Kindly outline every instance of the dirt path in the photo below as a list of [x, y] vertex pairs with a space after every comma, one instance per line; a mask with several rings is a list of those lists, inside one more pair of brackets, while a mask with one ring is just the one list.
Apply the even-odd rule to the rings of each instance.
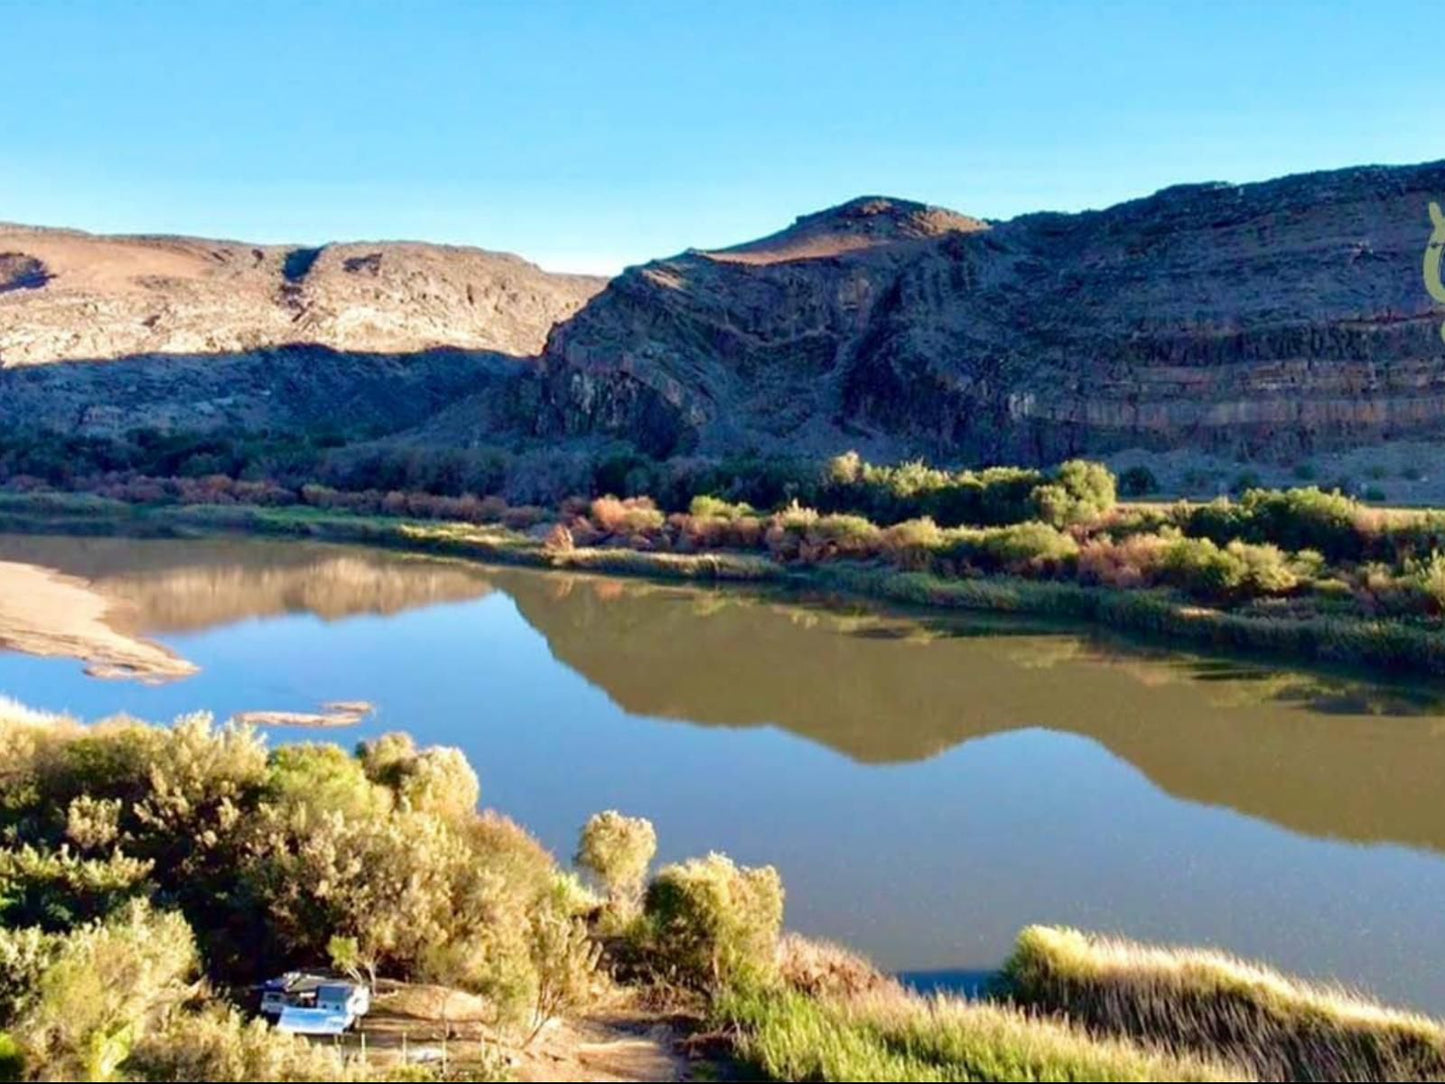
[[85, 581], [33, 565], [0, 561], [0, 646], [36, 656], [74, 658], [87, 663], [87, 672], [97, 677], [128, 677], [156, 684], [195, 674], [198, 667], [159, 644], [126, 634], [118, 621], [114, 604]]
[[[504, 1062], [511, 1077], [521, 1081], [685, 1081], [703, 1076], [689, 1071], [697, 1065], [682, 1050], [685, 1028], [668, 1016], [639, 1009], [626, 997], [581, 1017], [553, 1020], [525, 1046], [499, 1041], [496, 1031], [485, 1022], [492, 1015], [484, 1000], [462, 992], [420, 984], [386, 984], [363, 1024], [367, 1056], [377, 1063], [406, 1061], [433, 1064], [444, 1057], [454, 1064]], [[352, 1036], [347, 1046], [358, 1046], [361, 1036]]]
[[521, 1056], [515, 1070], [518, 1081], [681, 1081], [691, 1079], [688, 1061], [678, 1051], [679, 1036], [668, 1022], [639, 1016], [618, 1015], [559, 1022], [542, 1035]]

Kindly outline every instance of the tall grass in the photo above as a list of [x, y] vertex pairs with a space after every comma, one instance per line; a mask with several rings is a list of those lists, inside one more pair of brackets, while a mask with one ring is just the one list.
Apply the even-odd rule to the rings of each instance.
[[1019, 1004], [1038, 1010], [1063, 1014], [1100, 1034], [1168, 1041], [1175, 1048], [1228, 1057], [1252, 1067], [1262, 1079], [1302, 1081], [1437, 1081], [1445, 1078], [1445, 1023], [1391, 1008], [1335, 987], [1308, 983], [1212, 950], [1160, 948], [1048, 927], [1031, 927], [1023, 932], [1001, 978], [1002, 989]]
[[719, 1022], [737, 1029], [737, 1053], [766, 1080], [793, 1081], [1193, 1081], [1252, 1079], [1248, 1074], [1194, 1055], [1174, 1056], [1127, 1040], [1095, 1037], [1064, 1023], [1034, 1018], [1013, 1008], [948, 999], [925, 999], [894, 986], [850, 998], [814, 998], [796, 991], [759, 989], [724, 993], [714, 1008]]

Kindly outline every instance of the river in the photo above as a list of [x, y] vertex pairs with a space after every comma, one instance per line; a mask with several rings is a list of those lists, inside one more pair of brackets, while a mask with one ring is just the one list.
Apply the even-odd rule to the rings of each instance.
[[328, 700], [370, 700], [376, 716], [345, 731], [272, 730], [271, 741], [356, 740], [395, 728], [464, 750], [480, 773], [484, 803], [516, 817], [565, 860], [587, 815], [611, 807], [654, 820], [664, 861], [717, 849], [742, 862], [776, 864], [788, 889], [788, 926], [851, 945], [922, 985], [961, 985], [1000, 963], [1020, 926], [1043, 921], [1161, 941], [1212, 945], [1445, 1014], [1445, 801], [1445, 689], [1183, 654], [1049, 624], [922, 614], [727, 588], [716, 590], [468, 565], [351, 548], [260, 540], [151, 541], [0, 536], [0, 563], [47, 571], [105, 613], [107, 628], [145, 657], [170, 657], [153, 682], [92, 678], [77, 659], [0, 650], [0, 693], [28, 706], [92, 720], [123, 712], [158, 721], [189, 712], [312, 711]]

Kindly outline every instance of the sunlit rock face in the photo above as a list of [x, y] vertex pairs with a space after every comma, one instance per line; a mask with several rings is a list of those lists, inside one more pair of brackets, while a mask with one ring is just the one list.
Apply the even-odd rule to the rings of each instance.
[[597, 277], [549, 273], [513, 255], [472, 248], [407, 242], [343, 243], [310, 248], [176, 237], [110, 236], [0, 224], [0, 361], [5, 367], [159, 354], [198, 355], [254, 352], [302, 342], [345, 352], [400, 354], [445, 347], [526, 357], [538, 353], [552, 325], [573, 315], [605, 282]]
[[991, 224], [905, 201], [868, 197], [810, 216], [770, 238], [721, 252], [689, 252], [627, 271], [549, 337], [543, 361], [546, 408], [536, 421], [540, 433], [628, 435], [655, 453], [781, 447], [822, 452], [846, 447], [1033, 461], [1133, 445], [1243, 450], [1329, 447], [1440, 429], [1445, 413], [1445, 346], [1438, 329], [1443, 315], [1422, 282], [1421, 265], [1431, 229], [1427, 206], [1445, 192], [1445, 163], [1302, 175], [1254, 185], [1189, 184], [1095, 213], [1031, 215]]

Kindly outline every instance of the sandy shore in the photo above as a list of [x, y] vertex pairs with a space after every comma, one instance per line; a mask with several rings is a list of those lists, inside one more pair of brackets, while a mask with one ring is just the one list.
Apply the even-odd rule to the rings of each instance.
[[117, 619], [116, 604], [102, 595], [88, 581], [29, 564], [0, 561], [0, 646], [36, 656], [74, 658], [87, 663], [87, 673], [105, 678], [133, 678], [153, 684], [193, 675], [199, 668], [161, 645], [125, 633]]

